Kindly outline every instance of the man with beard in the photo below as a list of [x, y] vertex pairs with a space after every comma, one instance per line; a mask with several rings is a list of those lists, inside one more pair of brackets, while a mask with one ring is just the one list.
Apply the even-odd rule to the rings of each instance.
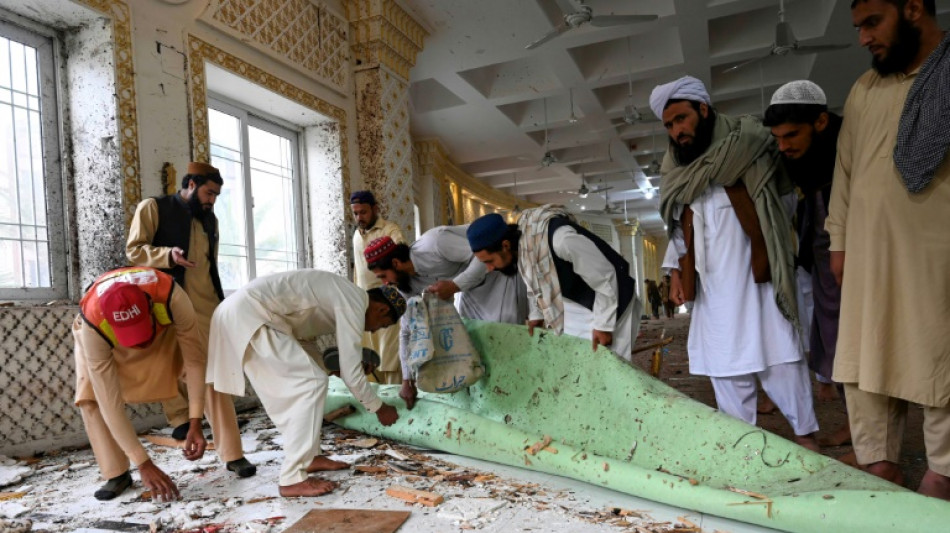
[[[351, 210], [358, 227], [354, 233], [352, 241], [354, 258], [354, 283], [364, 289], [379, 287], [382, 283], [367, 266], [363, 251], [375, 239], [388, 235], [396, 243], [406, 242], [398, 225], [379, 216], [379, 207], [371, 191], [356, 191], [351, 194], [350, 199]], [[368, 376], [368, 380], [375, 375], [382, 384], [400, 384], [402, 379], [402, 372], [400, 368], [398, 327], [386, 327], [374, 333], [366, 333], [363, 340], [364, 346], [370, 347], [376, 350], [380, 356], [380, 365], [377, 371]]]
[[[432, 293], [444, 300], [450, 300], [459, 292], [456, 305], [461, 317], [496, 322], [523, 324], [527, 316], [527, 297], [524, 283], [515, 271], [491, 272], [473, 256], [466, 237], [467, 226], [440, 226], [426, 232], [410, 246], [396, 243], [388, 236], [375, 239], [363, 252], [369, 268], [382, 282], [395, 285], [405, 298], [419, 295], [424, 291]], [[400, 358], [402, 362], [403, 386], [400, 394], [411, 410], [416, 396], [416, 388], [407, 365], [409, 336], [408, 321], [402, 320], [400, 335]]]
[[[138, 205], [130, 228], [125, 252], [133, 265], [156, 268], [171, 275], [185, 290], [194, 306], [199, 330], [206, 350], [210, 329], [211, 318], [215, 309], [224, 298], [217, 267], [218, 226], [213, 207], [221, 191], [223, 180], [217, 168], [205, 163], [190, 162], [182, 182], [182, 188], [177, 193], [144, 200]], [[217, 452], [228, 462], [228, 468], [242, 477], [253, 476], [257, 468], [243, 458], [239, 431], [232, 401], [222, 402], [230, 406], [231, 416], [222, 417], [221, 430], [215, 435]], [[174, 428], [173, 437], [181, 441], [188, 432], [188, 401], [180, 396], [162, 403], [169, 422]], [[210, 389], [207, 394], [218, 394]]]
[[607, 243], [581, 226], [562, 206], [546, 205], [541, 207], [524, 210], [518, 224], [506, 224], [499, 215], [486, 215], [473, 222], [468, 231], [469, 243], [476, 259], [482, 262], [489, 271], [519, 272], [527, 285], [529, 309], [528, 328], [532, 336], [534, 328], [547, 326], [559, 335], [563, 333], [591, 340], [593, 349], [604, 345], [625, 361], [630, 360], [642, 305], [635, 293], [635, 280], [629, 275], [629, 263]]
[[[799, 237], [798, 267], [810, 274], [813, 307], [809, 317], [802, 314], [803, 330], [809, 333], [809, 365], [819, 378], [819, 399], [832, 399], [837, 395], [832, 377], [838, 331], [840, 300], [840, 288], [830, 270], [829, 236], [824, 227], [829, 202], [836, 155], [836, 145], [842, 121], [840, 116], [828, 111], [825, 92], [816, 84], [806, 79], [786, 83], [773, 94], [770, 105], [766, 110], [763, 123], [770, 128], [782, 154], [786, 170], [801, 192], [803, 198], [799, 203], [798, 233]], [[850, 428], [845, 425], [828, 438], [821, 441], [822, 445], [838, 446], [850, 442]]]
[[923, 406], [923, 425], [928, 467], [917, 492], [950, 500], [950, 328], [950, 232], [950, 165], [947, 111], [950, 107], [950, 39], [936, 22], [934, 0], [859, 0], [851, 2], [852, 18], [860, 43], [871, 51], [873, 68], [860, 77], [852, 88], [845, 105], [826, 229], [830, 233], [831, 269], [842, 287], [840, 324], [833, 378], [844, 384], [856, 461], [874, 474], [897, 483], [904, 481], [899, 462], [908, 404], [912, 402]]
[[702, 81], [688, 76], [653, 89], [649, 104], [669, 132], [670, 144], [662, 165], [661, 212], [670, 230], [670, 242], [663, 265], [671, 274], [671, 299], [678, 305], [694, 300], [688, 343], [690, 373], [710, 376], [719, 410], [752, 424], [756, 421], [756, 378], [792, 426], [796, 443], [817, 451], [816, 424], [809, 375], [799, 343], [791, 214], [795, 203], [794, 187], [783, 170], [774, 139], [754, 116], [735, 118], [716, 112]]

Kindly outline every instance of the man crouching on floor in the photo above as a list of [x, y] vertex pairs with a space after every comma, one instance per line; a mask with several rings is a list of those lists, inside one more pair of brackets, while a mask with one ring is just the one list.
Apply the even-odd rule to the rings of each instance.
[[334, 482], [308, 476], [313, 472], [344, 469], [346, 464], [321, 456], [320, 439], [328, 377], [297, 341], [336, 333], [340, 362], [340, 375], [355, 398], [386, 427], [399, 420], [395, 407], [383, 403], [367, 382], [363, 373], [361, 340], [364, 331], [373, 332], [396, 323], [405, 311], [406, 302], [396, 289], [384, 286], [365, 291], [344, 278], [332, 273], [307, 269], [273, 274], [255, 279], [225, 299], [215, 311], [212, 318], [207, 379], [218, 391], [236, 395], [245, 395], [244, 374], [249, 379], [265, 410], [283, 437], [285, 457], [279, 480], [279, 494], [284, 497], [319, 496], [333, 491], [338, 486]]

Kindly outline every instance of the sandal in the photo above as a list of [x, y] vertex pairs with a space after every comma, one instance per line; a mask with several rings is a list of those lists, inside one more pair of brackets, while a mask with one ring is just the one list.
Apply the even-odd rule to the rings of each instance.
[[98, 490], [94, 494], [95, 498], [102, 501], [110, 500], [115, 498], [131, 486], [132, 482], [131, 472], [127, 471], [126, 472], [116, 477], [110, 479]]

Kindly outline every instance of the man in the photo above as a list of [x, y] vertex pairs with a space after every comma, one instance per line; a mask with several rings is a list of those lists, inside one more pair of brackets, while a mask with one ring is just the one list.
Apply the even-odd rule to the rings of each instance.
[[321, 455], [320, 438], [328, 379], [327, 375], [308, 354], [297, 340], [311, 340], [322, 335], [335, 334], [339, 353], [340, 375], [355, 398], [386, 427], [398, 420], [395, 408], [382, 402], [367, 382], [362, 371], [362, 336], [364, 331], [374, 332], [395, 323], [405, 310], [405, 301], [393, 288], [381, 287], [365, 291], [338, 275], [317, 270], [299, 270], [273, 274], [255, 279], [228, 297], [215, 311], [212, 322], [207, 380], [217, 391], [234, 395], [245, 395], [245, 373], [265, 410], [283, 437], [285, 457], [279, 480], [279, 494], [284, 497], [317, 496], [332, 492], [337, 484], [307, 475], [312, 472], [344, 469], [347, 464], [331, 460]]
[[198, 327], [194, 309], [187, 295], [170, 276], [154, 269], [139, 267], [127, 267], [105, 273], [95, 281], [80, 301], [80, 312], [73, 324], [77, 378], [76, 400], [97, 462], [107, 483], [94, 494], [98, 500], [114, 499], [131, 485], [130, 462], [138, 468], [143, 483], [159, 500], [168, 501], [179, 498], [179, 492], [174, 482], [150, 460], [125, 412], [125, 403], [144, 403], [169, 399], [178, 392], [178, 378], [183, 376], [189, 395], [189, 426], [185, 440], [185, 458], [194, 461], [203, 455], [206, 444], [201, 428], [201, 420], [205, 407], [216, 438], [219, 458], [242, 477], [253, 475], [253, 466], [244, 459], [239, 436], [233, 438], [221, 430], [232, 426], [221, 423], [230, 421], [236, 429], [231, 398], [205, 393], [206, 344]]
[[654, 280], [648, 278], [645, 282], [649, 301], [651, 305], [653, 318], [656, 320], [659, 319], [659, 314], [662, 301], [661, 293], [659, 287]]
[[475, 256], [490, 271], [519, 272], [527, 285], [529, 307], [528, 328], [531, 336], [535, 327], [549, 327], [559, 335], [563, 333], [591, 340], [593, 351], [599, 346], [607, 347], [626, 361], [630, 360], [642, 305], [635, 295], [635, 280], [629, 275], [629, 264], [607, 243], [581, 226], [560, 206], [545, 205], [541, 207], [524, 210], [517, 224], [508, 224], [498, 215], [486, 215], [473, 222], [468, 231], [468, 239]]
[[[372, 240], [388, 235], [396, 244], [406, 242], [398, 225], [379, 217], [379, 207], [371, 191], [355, 191], [350, 198], [351, 210], [358, 227], [352, 238], [354, 262], [354, 283], [364, 289], [379, 287], [382, 283], [367, 266], [363, 252]], [[375, 373], [380, 383], [387, 384], [399, 384], [402, 380], [399, 355], [399, 327], [389, 327], [372, 334], [364, 334], [364, 345], [375, 349], [380, 354], [380, 366]]]
[[[220, 194], [223, 181], [217, 168], [204, 163], [190, 162], [178, 193], [143, 200], [137, 207], [129, 232], [126, 248], [126, 255], [133, 265], [157, 268], [171, 275], [189, 296], [195, 308], [200, 330], [207, 340], [212, 313], [224, 297], [217, 270], [217, 251], [218, 235], [217, 220], [213, 212], [214, 203]], [[174, 427], [173, 436], [181, 441], [188, 427], [187, 413], [188, 402], [180, 395], [162, 404], [169, 422]]]
[[671, 299], [678, 305], [694, 300], [688, 343], [690, 372], [710, 376], [719, 410], [752, 424], [756, 421], [756, 377], [792, 426], [796, 443], [817, 451], [817, 429], [808, 371], [799, 344], [791, 219], [788, 215], [795, 203], [794, 187], [781, 168], [780, 157], [769, 131], [754, 117], [731, 118], [716, 112], [702, 81], [688, 76], [653, 89], [650, 106], [669, 132], [670, 144], [662, 166], [661, 212], [672, 234], [663, 265], [671, 274]]
[[[804, 198], [799, 203], [798, 235], [799, 239], [798, 266], [810, 274], [810, 283], [800, 283], [802, 289], [810, 285], [812, 306], [799, 306], [811, 310], [811, 314], [803, 316], [803, 330], [809, 333], [809, 367], [818, 375], [819, 386], [818, 399], [832, 399], [837, 396], [832, 376], [837, 338], [840, 303], [840, 288], [830, 270], [829, 235], [824, 228], [831, 191], [838, 136], [842, 121], [840, 116], [828, 111], [825, 93], [817, 84], [807, 80], [791, 81], [779, 88], [772, 96], [770, 106], [766, 109], [763, 124], [771, 129], [772, 135], [776, 140], [788, 173]], [[846, 425], [822, 441], [822, 445], [838, 446], [850, 442], [850, 428]]]
[[[368, 267], [381, 281], [394, 285], [407, 298], [418, 295], [425, 291], [432, 293], [444, 300], [452, 299], [458, 292], [457, 309], [462, 317], [486, 321], [521, 324], [527, 316], [527, 297], [524, 283], [515, 271], [489, 272], [484, 265], [473, 256], [466, 237], [467, 226], [440, 226], [426, 232], [410, 246], [396, 243], [389, 237], [384, 236], [371, 242], [364, 252]], [[411, 410], [416, 398], [416, 388], [408, 366], [408, 346], [410, 334], [408, 323], [404, 320], [400, 328], [400, 357], [402, 361], [403, 384], [400, 394]]]
[[664, 309], [666, 318], [673, 318], [674, 315], [675, 305], [670, 299], [670, 275], [664, 275], [659, 287], [660, 294]]
[[845, 105], [826, 229], [830, 233], [831, 271], [842, 284], [840, 324], [833, 379], [844, 384], [854, 449], [859, 463], [874, 474], [897, 483], [904, 481], [899, 462], [908, 402], [922, 405], [924, 417], [924, 438], [929, 465], [917, 492], [950, 500], [950, 332], [950, 238], [946, 228], [950, 227], [950, 133], [945, 118], [950, 104], [950, 40], [937, 23], [934, 0], [860, 0], [851, 2], [852, 18], [860, 43], [871, 51], [873, 68], [860, 77], [853, 87]]

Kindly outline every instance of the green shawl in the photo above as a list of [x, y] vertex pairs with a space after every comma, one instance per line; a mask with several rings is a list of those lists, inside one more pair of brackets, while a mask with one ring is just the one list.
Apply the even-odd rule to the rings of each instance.
[[731, 117], [717, 113], [711, 146], [704, 154], [688, 165], [679, 166], [670, 149], [664, 157], [660, 207], [663, 218], [671, 234], [674, 227], [673, 213], [675, 204], [690, 204], [711, 185], [731, 186], [741, 178], [754, 202], [765, 240], [776, 302], [784, 317], [799, 329], [796, 294], [797, 290], [794, 262], [794, 232], [781, 200], [782, 196], [791, 192], [795, 188], [780, 161], [780, 155], [770, 132], [753, 116]]

